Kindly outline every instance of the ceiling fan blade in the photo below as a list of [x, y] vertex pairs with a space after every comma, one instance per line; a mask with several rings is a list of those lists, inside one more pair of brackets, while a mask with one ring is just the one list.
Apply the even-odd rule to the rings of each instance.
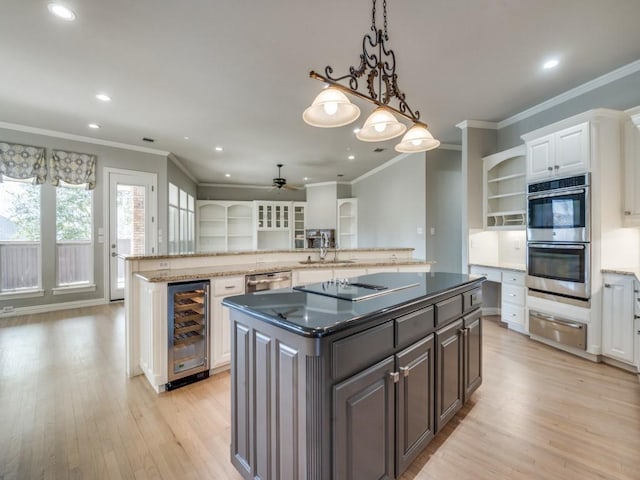
[[282, 187], [288, 190], [291, 190], [296, 191], [300, 189], [300, 187], [295, 186], [286, 184]]

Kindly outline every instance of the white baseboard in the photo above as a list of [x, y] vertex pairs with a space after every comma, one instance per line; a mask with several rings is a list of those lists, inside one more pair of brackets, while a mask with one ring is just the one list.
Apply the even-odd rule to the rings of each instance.
[[24, 307], [18, 307], [8, 312], [4, 312], [0, 313], [0, 318], [7, 317], [35, 314], [77, 308], [88, 307], [107, 304], [109, 302], [104, 298], [95, 299], [49, 304]]
[[483, 316], [496, 315], [500, 316], [501, 314], [501, 308], [495, 307], [482, 307], [481, 310]]

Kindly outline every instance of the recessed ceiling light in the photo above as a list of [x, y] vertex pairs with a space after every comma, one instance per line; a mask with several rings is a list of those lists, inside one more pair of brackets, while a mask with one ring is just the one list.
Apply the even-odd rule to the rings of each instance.
[[65, 6], [61, 4], [57, 3], [48, 3], [48, 9], [50, 12], [58, 17], [68, 21], [72, 21], [76, 19], [76, 15], [72, 10]]
[[95, 123], [91, 123], [87, 125], [89, 126], [88, 127], [92, 129], [99, 129], [100, 127], [101, 126]]
[[185, 139], [183, 140], [189, 140], [189, 137], [187, 136], [182, 137]]
[[109, 102], [111, 101], [111, 97], [108, 95], [104, 93], [97, 93], [95, 97], [99, 100], [105, 102]]
[[353, 155], [349, 155], [348, 158], [350, 160], [354, 160], [355, 158], [355, 156]]
[[226, 172], [225, 177], [229, 178], [230, 176], [231, 178], [231, 174], [227, 173]]
[[551, 69], [556, 67], [557, 65], [558, 67], [559, 61], [556, 59], [550, 59], [543, 64], [543, 69]]
[[303, 179], [304, 181], [308, 181], [310, 179], [308, 177], [304, 177]]
[[360, 130], [360, 128], [354, 128], [353, 133], [357, 134]]
[[216, 148], [215, 146], [215, 151], [220, 152], [224, 151], [223, 150], [223, 148], [219, 146], [217, 146]]

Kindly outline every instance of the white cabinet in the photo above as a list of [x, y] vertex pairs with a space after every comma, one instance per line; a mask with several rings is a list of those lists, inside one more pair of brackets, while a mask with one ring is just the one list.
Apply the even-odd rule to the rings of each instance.
[[535, 138], [525, 135], [527, 150], [527, 181], [543, 180], [548, 178], [557, 177], [590, 171], [590, 145], [589, 122], [584, 122], [577, 125]]
[[526, 147], [522, 145], [503, 152], [496, 153], [483, 158], [484, 216], [484, 228], [489, 229], [523, 229], [525, 225], [526, 213], [526, 192], [525, 177], [526, 167], [525, 163]]
[[357, 198], [350, 198], [348, 199], [341, 199], [337, 200], [337, 247], [342, 249], [357, 248]]
[[293, 202], [293, 248], [298, 249], [306, 248], [305, 232], [306, 228], [305, 216], [306, 202]]
[[251, 250], [255, 249], [255, 235], [253, 202], [248, 201], [244, 202], [198, 200], [197, 205], [197, 251], [202, 252], [219, 252]]
[[227, 366], [230, 362], [230, 326], [229, 309], [222, 305], [222, 300], [228, 296], [235, 295], [239, 295], [245, 292], [245, 276], [237, 276], [235, 277], [224, 277], [211, 280], [213, 298], [211, 304], [210, 320], [211, 330], [211, 342], [210, 349], [212, 358], [210, 364], [212, 370]]
[[626, 121], [624, 127], [625, 155], [624, 188], [625, 192], [624, 203], [624, 220], [625, 226], [636, 226], [640, 225], [640, 112]]
[[638, 294], [634, 295], [636, 287], [634, 277], [630, 275], [604, 274], [603, 279], [604, 283], [602, 305], [602, 347], [604, 355], [630, 364], [634, 363], [634, 345], [635, 341], [634, 318], [634, 299]]
[[290, 220], [291, 202], [262, 202], [260, 201], [255, 203], [256, 207], [256, 212], [257, 230], [290, 230]]
[[334, 278], [333, 271], [332, 269], [311, 269], [307, 270], [302, 270], [294, 271], [293, 276], [293, 284], [294, 286], [327, 281]]
[[525, 272], [507, 271], [503, 271], [501, 275], [501, 317], [503, 322], [507, 323], [510, 328], [523, 333], [527, 332], [525, 309], [526, 301]]

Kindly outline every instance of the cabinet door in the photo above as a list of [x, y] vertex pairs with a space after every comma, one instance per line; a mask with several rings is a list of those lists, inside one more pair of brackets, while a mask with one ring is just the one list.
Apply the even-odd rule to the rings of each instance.
[[[624, 217], [625, 226], [635, 226], [640, 225], [640, 125], [636, 125], [633, 121], [630, 120], [625, 123], [624, 133], [625, 141], [625, 166], [624, 176], [625, 188]], [[640, 117], [638, 121], [640, 124]]]
[[610, 357], [633, 364], [634, 356], [634, 311], [634, 280], [632, 276], [620, 275], [604, 275], [604, 282], [602, 311], [602, 330], [603, 354]]
[[228, 365], [230, 362], [230, 310], [222, 305], [222, 301], [225, 297], [214, 297], [213, 303], [212, 329], [211, 347], [212, 357], [211, 368], [216, 368]]
[[436, 432], [440, 431], [462, 406], [463, 402], [463, 381], [462, 355], [463, 351], [462, 330], [463, 321], [461, 319], [436, 332], [436, 344], [437, 348], [436, 361]]
[[394, 383], [390, 375], [394, 370], [394, 357], [389, 357], [372, 367], [340, 383], [333, 388], [333, 407], [334, 417], [332, 421], [333, 449], [333, 478], [343, 480], [394, 479], [394, 418], [395, 406]]
[[527, 180], [543, 179], [552, 175], [553, 171], [553, 135], [548, 135], [532, 141], [527, 144]]
[[584, 123], [561, 131], [555, 134], [555, 151], [554, 174], [560, 176], [588, 171], [590, 162], [589, 157], [590, 150], [589, 145], [589, 122]]
[[434, 436], [434, 415], [435, 411], [434, 402], [434, 334], [414, 344], [396, 355], [400, 376], [398, 387], [398, 397], [396, 431], [396, 475], [400, 476]]
[[466, 401], [471, 395], [482, 383], [482, 323], [480, 310], [479, 309], [464, 318], [464, 381], [465, 391], [464, 400]]

